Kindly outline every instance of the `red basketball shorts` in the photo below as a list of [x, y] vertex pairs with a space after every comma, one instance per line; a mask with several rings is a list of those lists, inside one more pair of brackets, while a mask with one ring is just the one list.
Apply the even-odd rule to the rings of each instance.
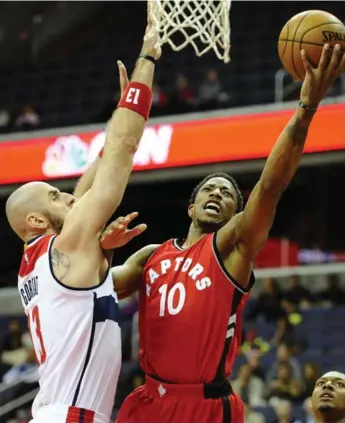
[[116, 423], [244, 423], [244, 408], [241, 398], [236, 394], [232, 394], [228, 396], [214, 399], [205, 399], [204, 389], [204, 385], [175, 385], [162, 383], [146, 376], [146, 383], [131, 393], [124, 402], [117, 416]]

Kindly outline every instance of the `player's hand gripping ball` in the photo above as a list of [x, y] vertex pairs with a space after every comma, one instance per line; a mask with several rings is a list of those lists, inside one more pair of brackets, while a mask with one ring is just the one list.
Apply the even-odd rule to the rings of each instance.
[[329, 45], [328, 53], [327, 57], [330, 58], [335, 45], [339, 43], [340, 49], [340, 53], [345, 53], [345, 26], [338, 18], [328, 12], [317, 10], [310, 10], [298, 14], [292, 17], [284, 26], [279, 36], [278, 47], [278, 51], [280, 59], [284, 67], [292, 76], [296, 80], [303, 80], [306, 73], [305, 65], [301, 56], [301, 51], [304, 50], [310, 64], [314, 67], [318, 66], [323, 50], [325, 44]]
[[320, 61], [317, 67], [314, 67], [310, 62], [304, 50], [301, 51], [301, 56], [306, 72], [306, 74], [301, 89], [300, 100], [306, 105], [310, 107], [317, 108], [329, 89], [337, 78], [345, 69], [345, 55], [341, 53], [340, 45], [336, 44], [330, 56], [329, 53], [330, 48], [327, 43], [323, 48], [323, 49]]

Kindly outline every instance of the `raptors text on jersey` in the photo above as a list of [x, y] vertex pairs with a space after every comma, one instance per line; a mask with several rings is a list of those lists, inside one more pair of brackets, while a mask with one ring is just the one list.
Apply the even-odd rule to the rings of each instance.
[[140, 292], [139, 301], [140, 352], [142, 368], [145, 372], [168, 382], [186, 384], [206, 383], [229, 376], [241, 342], [241, 322], [243, 309], [248, 298], [250, 288], [254, 282], [253, 274], [247, 291], [241, 288], [227, 271], [220, 260], [216, 244], [216, 234], [208, 234], [187, 249], [179, 248], [176, 240], [169, 240], [157, 249], [148, 260], [144, 270], [144, 284]]

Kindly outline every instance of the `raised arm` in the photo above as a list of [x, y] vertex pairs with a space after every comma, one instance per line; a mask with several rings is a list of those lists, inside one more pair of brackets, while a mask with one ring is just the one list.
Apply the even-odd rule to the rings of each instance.
[[[95, 178], [98, 167], [99, 167], [101, 158], [97, 157], [90, 167], [86, 170], [77, 183], [74, 191], [74, 195], [76, 199], [80, 199], [91, 187]], [[119, 60], [117, 63], [119, 69], [120, 87], [121, 97], [123, 96], [127, 87], [129, 82], [126, 68], [124, 64]]]
[[[119, 205], [121, 201], [132, 169], [133, 157], [142, 136], [145, 123], [145, 115], [150, 106], [150, 91], [151, 93], [155, 65], [153, 61], [140, 57], [137, 62], [130, 85], [120, 103], [120, 107], [115, 111], [108, 125], [104, 153], [91, 188], [77, 203], [67, 217], [59, 239], [59, 245], [63, 244], [69, 248], [81, 248], [95, 238]], [[155, 31], [149, 19], [148, 26], [143, 45], [142, 54], [158, 59], [161, 52], [158, 43], [158, 35]]]
[[328, 53], [329, 46], [325, 45], [318, 67], [314, 69], [306, 57], [304, 51], [301, 52], [306, 70], [306, 76], [301, 89], [301, 100], [298, 108], [278, 139], [267, 160], [259, 181], [252, 192], [244, 210], [221, 229], [217, 235], [217, 246], [224, 259], [236, 248], [244, 259], [246, 264], [252, 262], [265, 243], [272, 225], [278, 201], [291, 180], [297, 169], [304, 147], [310, 125], [316, 110], [327, 91], [345, 67], [345, 54], [341, 60], [340, 45], [335, 46], [330, 61]]

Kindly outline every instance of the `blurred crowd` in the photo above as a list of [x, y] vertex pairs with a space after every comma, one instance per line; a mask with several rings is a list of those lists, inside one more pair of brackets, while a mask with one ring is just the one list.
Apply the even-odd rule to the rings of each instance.
[[[241, 396], [246, 406], [246, 423], [264, 423], [267, 418], [267, 412], [262, 414], [260, 408], [265, 411], [269, 407], [274, 413], [274, 421], [278, 423], [309, 423], [313, 422], [310, 405], [310, 398], [317, 380], [321, 376], [323, 371], [321, 362], [316, 361], [304, 361], [299, 358], [310, 346], [305, 336], [301, 335], [304, 331], [298, 330], [304, 324], [301, 312], [312, 308], [328, 308], [345, 306], [345, 291], [342, 287], [337, 275], [330, 275], [327, 279], [325, 288], [315, 293], [302, 285], [298, 276], [291, 276], [286, 283], [287, 289], [281, 290], [277, 282], [271, 278], [267, 278], [260, 283], [260, 289], [256, 298], [247, 306], [243, 342], [239, 359], [242, 363], [238, 368], [237, 374], [232, 383], [234, 388]], [[273, 337], [262, 339], [253, 327], [258, 320], [270, 324], [274, 324]], [[270, 351], [274, 353], [273, 360], [264, 366], [261, 363]], [[302, 421], [296, 418], [296, 414], [303, 415]], [[303, 413], [296, 413], [296, 409]], [[345, 307], [342, 314], [345, 316]]]
[[[210, 69], [205, 72], [204, 79], [199, 86], [194, 86], [185, 74], [178, 75], [174, 83], [171, 87], [164, 87], [156, 82], [153, 88], [153, 100], [151, 112], [151, 117], [188, 113], [199, 111], [213, 110], [233, 106], [232, 102], [231, 95], [225, 91], [219, 77], [218, 73], [216, 69]], [[0, 133], [5, 133], [19, 131], [29, 131], [46, 127], [44, 119], [40, 117], [38, 112], [33, 105], [28, 104], [16, 111], [3, 108], [0, 111]], [[104, 106], [94, 118], [92, 123], [105, 123], [110, 117], [116, 107], [120, 97], [120, 92], [116, 91], [105, 103]], [[91, 123], [89, 119], [85, 116], [85, 122], [75, 122], [87, 124]], [[62, 120], [60, 126], [65, 126]]]
[[37, 112], [33, 106], [29, 104], [25, 105], [16, 112], [4, 108], [0, 110], [0, 133], [17, 132], [34, 130], [40, 128], [41, 121], [39, 116]]
[[283, 342], [288, 344], [293, 347], [296, 340], [293, 336], [293, 325], [291, 324], [299, 310], [315, 306], [341, 306], [345, 305], [345, 292], [339, 280], [339, 276], [335, 274], [330, 274], [325, 281], [326, 285], [322, 290], [318, 291], [310, 290], [301, 283], [300, 279], [297, 275], [289, 277], [286, 283], [287, 289], [282, 291], [274, 278], [270, 278], [264, 279], [260, 284], [260, 290], [257, 297], [250, 307], [247, 315], [247, 319], [252, 320], [261, 315], [267, 322], [273, 322], [277, 321], [277, 331], [275, 337], [272, 341], [274, 345], [278, 345]]
[[[301, 313], [305, 309], [340, 307], [345, 306], [345, 292], [336, 275], [331, 275], [327, 280], [327, 284], [323, 290], [316, 293], [303, 286], [297, 276], [291, 276], [286, 285], [287, 289], [281, 290], [279, 283], [271, 278], [258, 282], [258, 290], [250, 301], [246, 310], [241, 351], [231, 378], [234, 390], [240, 394], [246, 406], [246, 423], [313, 423], [310, 411], [310, 397], [316, 381], [322, 373], [322, 363], [315, 361], [300, 361], [301, 354], [309, 347], [308, 342], [297, 329], [304, 325]], [[0, 375], [3, 384], [14, 387], [5, 391], [7, 395], [1, 394], [1, 402], [7, 401], [11, 398], [17, 398], [36, 388], [38, 377], [34, 354], [29, 335], [24, 329], [19, 320], [11, 320], [7, 331], [2, 338], [0, 350]], [[114, 415], [124, 399], [132, 390], [144, 383], [144, 375], [139, 365], [138, 307], [137, 295], [132, 296], [120, 302], [123, 324], [122, 331], [123, 365], [115, 404]], [[7, 423], [27, 423], [30, 418], [30, 408], [26, 407], [18, 410], [3, 421]], [[264, 339], [257, 330], [263, 322], [273, 325], [274, 330], [272, 336]], [[303, 413], [300, 419], [296, 418], [296, 405]], [[266, 360], [271, 353], [268, 366]], [[274, 414], [270, 417], [267, 410]]]
[[[199, 111], [215, 110], [224, 107], [224, 108], [233, 106], [231, 96], [224, 88], [221, 81], [217, 69], [210, 69], [205, 72], [204, 78], [199, 87], [193, 85], [186, 75], [182, 74], [178, 75], [171, 87], [163, 87], [157, 81], [153, 87], [153, 100], [151, 112], [151, 117], [189, 113]], [[119, 91], [114, 94], [94, 121], [99, 122], [106, 122], [109, 118], [115, 108], [120, 97]]]

